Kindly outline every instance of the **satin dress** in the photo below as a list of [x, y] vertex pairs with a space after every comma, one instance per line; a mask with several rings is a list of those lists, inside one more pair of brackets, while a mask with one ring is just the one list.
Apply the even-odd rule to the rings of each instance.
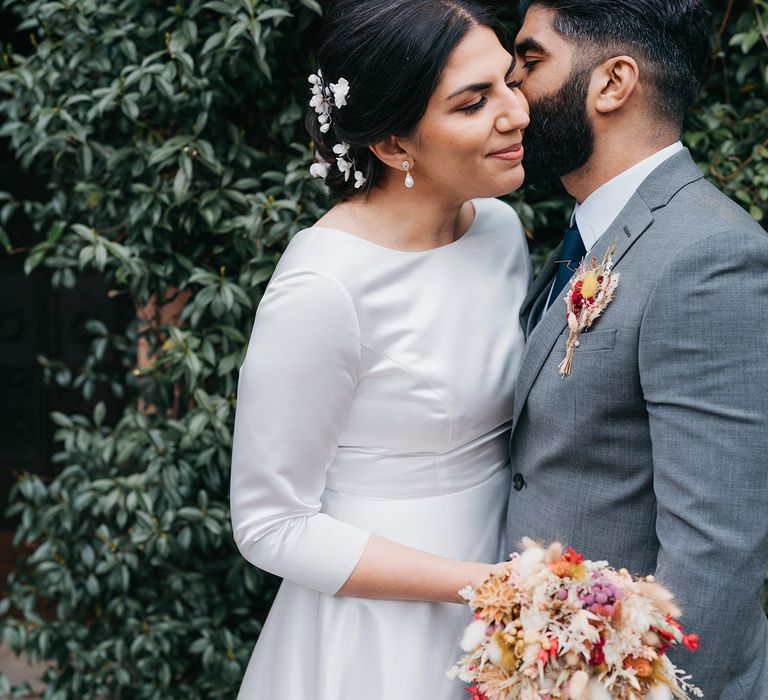
[[234, 538], [247, 561], [284, 579], [242, 681], [238, 700], [457, 700], [468, 697], [462, 683], [445, 675], [460, 654], [457, 642], [471, 615], [466, 605], [374, 600], [335, 596], [355, 568], [372, 533], [443, 557], [492, 563], [507, 558], [501, 544], [510, 477], [507, 448], [514, 386], [525, 343], [517, 316], [532, 275], [523, 229], [515, 212], [503, 202], [491, 199], [474, 201], [476, 219], [464, 235], [451, 244], [421, 252], [397, 251], [332, 228], [314, 227], [296, 234], [283, 255], [258, 309], [247, 354], [240, 373], [231, 480], [231, 503]]

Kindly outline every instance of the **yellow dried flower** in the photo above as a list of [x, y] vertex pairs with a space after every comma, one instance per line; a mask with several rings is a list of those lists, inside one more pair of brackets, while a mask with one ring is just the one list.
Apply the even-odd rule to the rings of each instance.
[[590, 271], [585, 275], [581, 289], [581, 294], [584, 299], [589, 299], [594, 297], [598, 289], [598, 279], [595, 271]]
[[583, 563], [573, 565], [570, 573], [570, 577], [575, 581], [585, 581], [587, 578], [587, 570]]
[[520, 649], [524, 654], [525, 646], [521, 641], [519, 647], [517, 643], [509, 643], [504, 637], [502, 631], [497, 631], [494, 635], [494, 639], [501, 652], [499, 663], [500, 667], [506, 671], [511, 673], [517, 670], [521, 658]]

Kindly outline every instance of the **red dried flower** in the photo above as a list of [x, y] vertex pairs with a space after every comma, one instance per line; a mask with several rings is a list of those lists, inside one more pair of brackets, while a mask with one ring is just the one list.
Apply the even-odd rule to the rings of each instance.
[[594, 666], [599, 666], [605, 663], [605, 656], [602, 650], [605, 644], [605, 639], [601, 636], [599, 641], [594, 646], [591, 654], [590, 663]]
[[698, 635], [694, 634], [684, 635], [682, 639], [682, 642], [687, 649], [692, 652], [696, 651], [700, 647]]
[[578, 553], [574, 550], [572, 548], [568, 548], [563, 556], [569, 563], [577, 565], [582, 563], [584, 560], [584, 556]]
[[480, 691], [479, 687], [473, 686], [465, 689], [467, 692], [472, 694], [470, 700], [488, 700], [487, 696]]

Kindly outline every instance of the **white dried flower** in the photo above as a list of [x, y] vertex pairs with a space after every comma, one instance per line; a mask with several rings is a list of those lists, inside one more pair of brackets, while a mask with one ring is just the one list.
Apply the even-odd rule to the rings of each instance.
[[475, 595], [475, 591], [471, 585], [467, 585], [459, 591], [458, 590], [458, 595], [468, 602], [472, 601]]
[[523, 577], [530, 577], [541, 570], [543, 567], [545, 552], [541, 547], [531, 546], [523, 551], [520, 557], [518, 565], [518, 570]]
[[601, 682], [595, 678], [592, 678], [589, 683], [587, 693], [587, 698], [590, 700], [613, 700], [611, 694]]
[[355, 170], [354, 176], [355, 178], [355, 188], [358, 189], [363, 187], [366, 183], [366, 179], [361, 171]]
[[310, 173], [312, 176], [325, 179], [328, 175], [330, 171], [331, 164], [329, 163], [316, 151], [315, 156], [316, 162], [310, 166]]
[[350, 145], [345, 142], [333, 146], [333, 152], [336, 153], [339, 158], [345, 158], [348, 154], [350, 149]]
[[345, 181], [348, 181], [351, 173], [353, 169], [353, 164], [340, 156], [337, 160], [337, 166], [339, 170], [344, 176]]
[[486, 636], [487, 624], [482, 620], [475, 620], [467, 627], [460, 642], [460, 647], [466, 652], [472, 651], [479, 646], [484, 640]]
[[315, 93], [311, 99], [309, 105], [315, 109], [319, 114], [323, 114], [324, 104], [326, 100], [325, 96], [321, 93]]
[[568, 686], [568, 696], [574, 700], [586, 700], [586, 692], [589, 681], [589, 675], [584, 671], [577, 671], [572, 677]]
[[330, 170], [329, 164], [325, 163], [315, 163], [310, 166], [310, 174], [314, 177], [321, 178], [325, 179], [328, 175]]
[[651, 687], [646, 695], [646, 700], [672, 700], [673, 696], [669, 688], [665, 685], [658, 685]]
[[681, 611], [674, 601], [673, 595], [666, 589], [653, 581], [644, 580], [637, 583], [640, 593], [654, 603], [664, 615], [668, 614], [674, 617], [680, 617]]
[[330, 89], [334, 96], [336, 108], [340, 108], [347, 105], [346, 98], [349, 92], [349, 84], [347, 80], [341, 77], [337, 83], [330, 83]]
[[621, 615], [622, 623], [633, 630], [637, 631], [641, 634], [650, 630], [658, 621], [658, 611], [654, 606], [653, 601], [641, 595], [633, 595], [628, 597], [622, 602]]
[[503, 651], [499, 645], [496, 637], [494, 635], [490, 640], [485, 650], [488, 659], [493, 663], [499, 665], [501, 662]]

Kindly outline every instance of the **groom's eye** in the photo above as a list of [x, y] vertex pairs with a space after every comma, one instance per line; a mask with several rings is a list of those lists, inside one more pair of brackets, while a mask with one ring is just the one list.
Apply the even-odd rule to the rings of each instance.
[[523, 68], [527, 70], [529, 70], [540, 61], [535, 59], [531, 59], [529, 60], [525, 60], [523, 64]]
[[508, 88], [512, 90], [516, 89], [521, 87], [523, 81], [521, 80], [515, 80], [506, 83]]

